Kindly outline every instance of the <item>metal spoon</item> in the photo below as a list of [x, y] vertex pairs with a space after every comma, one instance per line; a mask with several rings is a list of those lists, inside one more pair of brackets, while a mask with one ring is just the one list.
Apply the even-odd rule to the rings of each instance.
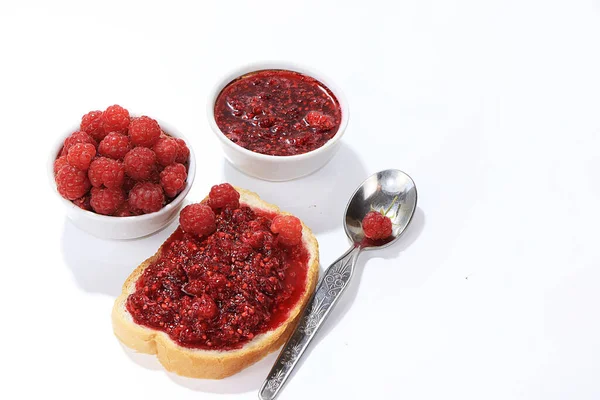
[[[353, 275], [357, 258], [362, 250], [374, 250], [389, 246], [397, 240], [409, 224], [415, 212], [417, 203], [417, 191], [413, 180], [406, 174], [401, 171], [392, 169], [378, 172], [366, 179], [354, 193], [345, 210], [344, 227], [347, 235], [353, 243], [350, 249], [326, 270], [315, 291], [299, 320], [297, 327], [284, 346], [267, 378], [260, 389], [259, 398], [263, 400], [270, 400], [276, 397], [317, 332], [348, 285]], [[388, 240], [372, 241], [364, 236], [361, 222], [365, 215], [373, 209], [378, 210], [389, 210], [388, 215], [392, 220], [392, 235]]]

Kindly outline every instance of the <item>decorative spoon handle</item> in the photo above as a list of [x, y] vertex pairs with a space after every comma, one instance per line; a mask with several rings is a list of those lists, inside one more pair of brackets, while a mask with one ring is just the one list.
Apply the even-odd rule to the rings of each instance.
[[357, 246], [350, 249], [327, 269], [316, 290], [300, 317], [297, 327], [284, 346], [279, 356], [259, 392], [259, 398], [263, 400], [272, 400], [276, 397], [300, 359], [313, 338], [348, 284], [353, 274], [356, 261], [361, 249]]

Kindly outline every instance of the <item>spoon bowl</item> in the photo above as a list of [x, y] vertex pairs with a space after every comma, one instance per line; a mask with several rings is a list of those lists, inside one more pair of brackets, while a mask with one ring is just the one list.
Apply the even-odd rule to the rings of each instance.
[[[399, 238], [411, 221], [417, 206], [417, 192], [415, 184], [411, 177], [399, 170], [389, 169], [374, 174], [365, 180], [353, 194], [346, 208], [344, 220], [344, 226], [346, 234], [354, 244], [368, 250], [390, 246]], [[379, 240], [372, 240], [365, 237], [362, 227], [362, 221], [366, 214], [373, 210], [389, 210], [387, 215], [392, 221], [392, 234], [389, 239]]]

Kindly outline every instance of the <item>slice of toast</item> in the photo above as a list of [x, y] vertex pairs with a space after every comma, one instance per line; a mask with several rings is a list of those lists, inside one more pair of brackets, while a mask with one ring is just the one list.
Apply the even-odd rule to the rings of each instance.
[[[221, 379], [232, 375], [251, 365], [277, 349], [285, 342], [294, 329], [301, 311], [314, 291], [318, 279], [319, 261], [317, 240], [309, 228], [303, 224], [302, 237], [303, 243], [309, 254], [307, 268], [306, 289], [298, 301], [295, 307], [291, 309], [287, 318], [281, 325], [274, 329], [258, 335], [239, 349], [225, 351], [196, 349], [181, 346], [172, 340], [167, 333], [143, 326], [135, 323], [125, 305], [129, 295], [135, 291], [135, 284], [145, 269], [159, 257], [162, 247], [158, 249], [157, 253], [142, 263], [135, 269], [124, 283], [122, 292], [115, 302], [112, 312], [113, 330], [118, 339], [126, 346], [142, 353], [155, 354], [166, 370], [188, 377], [211, 379]], [[266, 203], [255, 193], [235, 187], [240, 194], [240, 203], [249, 207], [289, 215], [289, 213], [281, 212], [277, 206]]]

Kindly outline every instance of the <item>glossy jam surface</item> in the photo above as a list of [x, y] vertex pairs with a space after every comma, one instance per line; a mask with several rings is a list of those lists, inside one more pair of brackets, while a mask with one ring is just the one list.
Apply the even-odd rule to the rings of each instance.
[[341, 122], [341, 109], [338, 101], [330, 90], [315, 79], [299, 73], [285, 70], [263, 70], [246, 75], [233, 81], [220, 92], [215, 104], [214, 113], [216, 122], [221, 131], [233, 142], [249, 150], [267, 155], [288, 156], [306, 153], [322, 146], [337, 133]]
[[281, 324], [304, 292], [307, 275], [308, 252], [302, 244], [289, 248], [278, 244], [276, 236], [270, 232], [269, 228], [272, 218], [276, 215], [257, 211], [245, 206], [235, 209], [226, 208], [217, 213], [217, 231], [204, 239], [185, 233], [179, 227], [163, 246], [160, 257], [146, 269], [136, 284], [136, 290], [127, 298], [126, 307], [136, 323], [166, 332], [177, 343], [186, 347], [217, 350], [229, 350], [239, 348], [258, 334], [271, 330]]

